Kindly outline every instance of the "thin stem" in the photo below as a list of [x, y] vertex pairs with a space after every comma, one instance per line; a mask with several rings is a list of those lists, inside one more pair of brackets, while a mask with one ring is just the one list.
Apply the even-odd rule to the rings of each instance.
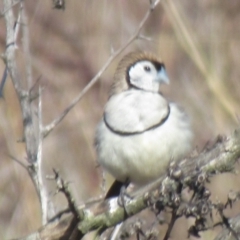
[[163, 240], [168, 240], [169, 238], [174, 225], [177, 219], [177, 209], [173, 209], [173, 210], [170, 223], [169, 224], [168, 228]]

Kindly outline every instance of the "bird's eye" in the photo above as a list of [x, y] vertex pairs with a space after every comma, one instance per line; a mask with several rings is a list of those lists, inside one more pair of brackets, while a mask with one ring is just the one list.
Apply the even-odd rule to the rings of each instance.
[[144, 66], [144, 70], [147, 72], [151, 72], [149, 71], [151, 70], [149, 66]]

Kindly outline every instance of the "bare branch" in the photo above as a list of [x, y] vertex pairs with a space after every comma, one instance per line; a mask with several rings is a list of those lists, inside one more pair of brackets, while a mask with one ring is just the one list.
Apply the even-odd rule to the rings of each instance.
[[44, 174], [42, 172], [42, 141], [43, 141], [41, 133], [42, 125], [42, 90], [40, 86], [39, 89], [38, 96], [39, 94], [38, 103], [38, 126], [39, 130], [38, 137], [38, 153], [36, 165], [37, 165], [36, 170], [37, 170], [36, 175], [38, 179], [39, 185], [39, 189], [38, 189], [40, 197], [42, 217], [42, 223], [44, 226], [47, 222], [48, 218], [48, 199], [47, 190], [44, 184], [43, 179]]
[[82, 98], [92, 87], [99, 79], [104, 72], [110, 65], [114, 59], [130, 45], [134, 40], [138, 38], [141, 31], [144, 25], [152, 12], [156, 7], [159, 4], [160, 0], [155, 0], [157, 1], [153, 2], [138, 26], [134, 33], [127, 41], [124, 45], [113, 53], [111, 55], [104, 65], [96, 75], [90, 81], [86, 86], [72, 102], [60, 115], [44, 128], [42, 133], [45, 138], [60, 122], [61, 122], [68, 113]]
[[52, 179], [56, 181], [57, 187], [56, 193], [61, 192], [64, 194], [68, 202], [68, 207], [70, 211], [74, 214], [74, 216], [78, 218], [79, 213], [78, 212], [78, 208], [76, 204], [72, 194], [69, 188], [69, 183], [67, 182], [62, 178], [57, 170], [53, 169], [54, 176], [48, 177], [48, 179]]
[[[20, 10], [18, 16], [17, 20], [14, 25], [14, 37], [15, 41], [14, 42], [16, 48], [17, 46], [17, 44], [16, 43], [20, 28], [21, 11]], [[3, 96], [3, 89], [8, 76], [8, 70], [6, 65], [5, 67], [4, 72], [1, 80], [0, 87], [0, 98], [4, 97]], [[13, 4], [11, 8], [18, 3], [20, 2], [17, 2]], [[20, 7], [21, 9], [22, 7], [22, 3]], [[6, 64], [6, 60], [5, 63]]]
[[172, 213], [171, 219], [166, 233], [163, 240], [168, 240], [169, 238], [174, 225], [178, 217], [177, 216], [177, 208], [176, 210], [174, 209]]
[[0, 87], [0, 98], [3, 98], [3, 90], [5, 83], [7, 79], [8, 74], [7, 69], [7, 67], [5, 67], [3, 75], [1, 80]]
[[[26, 145], [27, 160], [29, 164], [28, 163], [27, 169], [30, 176], [33, 182], [41, 204], [43, 217], [43, 223], [46, 223], [47, 219], [46, 217], [47, 211], [47, 196], [43, 184], [41, 169], [41, 162], [42, 152], [41, 139], [42, 137], [40, 133], [41, 123], [41, 98], [39, 101], [39, 109], [40, 122], [36, 122], [39, 120], [34, 116], [34, 111], [33, 107], [31, 93], [29, 89], [25, 90], [23, 87], [23, 82], [18, 71], [15, 53], [16, 49], [16, 43], [18, 35], [20, 24], [20, 19], [24, 19], [26, 21], [26, 17], [24, 15], [23, 6], [24, 2], [20, 0], [20, 6], [18, 15], [18, 19], [16, 22], [12, 8], [12, 0], [4, 0], [4, 3], [6, 26], [7, 31], [6, 36], [6, 49], [4, 59], [6, 64], [6, 68], [11, 78], [19, 100], [21, 108], [24, 131], [23, 138]], [[26, 68], [28, 80], [28, 85], [30, 85], [31, 73], [30, 66], [29, 64]], [[28, 53], [28, 46], [25, 46], [24, 50]], [[27, 27], [27, 23], [25, 22], [24, 27]], [[25, 45], [29, 44], [28, 42], [24, 42]], [[27, 34], [27, 30], [22, 32]], [[26, 35], [25, 40], [29, 37]]]
[[32, 112], [32, 108], [29, 99], [29, 92], [22, 88], [22, 80], [18, 72], [17, 65], [15, 58], [15, 50], [16, 50], [15, 46], [16, 38], [14, 28], [15, 23], [14, 16], [12, 9], [10, 8], [11, 4], [11, 0], [4, 0], [5, 9], [9, 9], [5, 15], [7, 32], [6, 37], [6, 48], [5, 57], [8, 70], [12, 80], [20, 102], [23, 117], [24, 131], [24, 138], [26, 143], [26, 147], [28, 159], [29, 163], [34, 163], [37, 158], [37, 151], [38, 147], [37, 140], [35, 134], [34, 126], [32, 116], [33, 116]]
[[11, 5], [7, 8], [6, 8], [2, 11], [0, 13], [0, 18], [3, 17], [4, 17], [5, 13], [9, 10], [13, 8], [11, 7], [13, 7], [22, 1], [23, 0], [18, 0], [20, 1], [16, 1]]
[[13, 156], [9, 155], [10, 158], [16, 162], [26, 170], [28, 171], [28, 166], [25, 164], [20, 160], [19, 160]]

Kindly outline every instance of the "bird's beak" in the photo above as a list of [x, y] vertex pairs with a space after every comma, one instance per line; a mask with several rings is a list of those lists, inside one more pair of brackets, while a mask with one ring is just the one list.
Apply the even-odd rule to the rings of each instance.
[[162, 67], [160, 71], [158, 73], [158, 81], [161, 83], [169, 84], [170, 82], [170, 81], [168, 77], [167, 73], [164, 67]]

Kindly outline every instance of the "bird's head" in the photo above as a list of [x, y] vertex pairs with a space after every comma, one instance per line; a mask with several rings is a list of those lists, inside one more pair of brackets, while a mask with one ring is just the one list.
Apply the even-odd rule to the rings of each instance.
[[150, 53], [144, 52], [133, 52], [126, 55], [120, 62], [116, 71], [114, 78], [114, 82], [111, 93], [114, 94], [124, 91], [131, 88], [140, 89], [145, 91], [158, 92], [161, 83], [170, 83], [164, 65], [157, 57]]

